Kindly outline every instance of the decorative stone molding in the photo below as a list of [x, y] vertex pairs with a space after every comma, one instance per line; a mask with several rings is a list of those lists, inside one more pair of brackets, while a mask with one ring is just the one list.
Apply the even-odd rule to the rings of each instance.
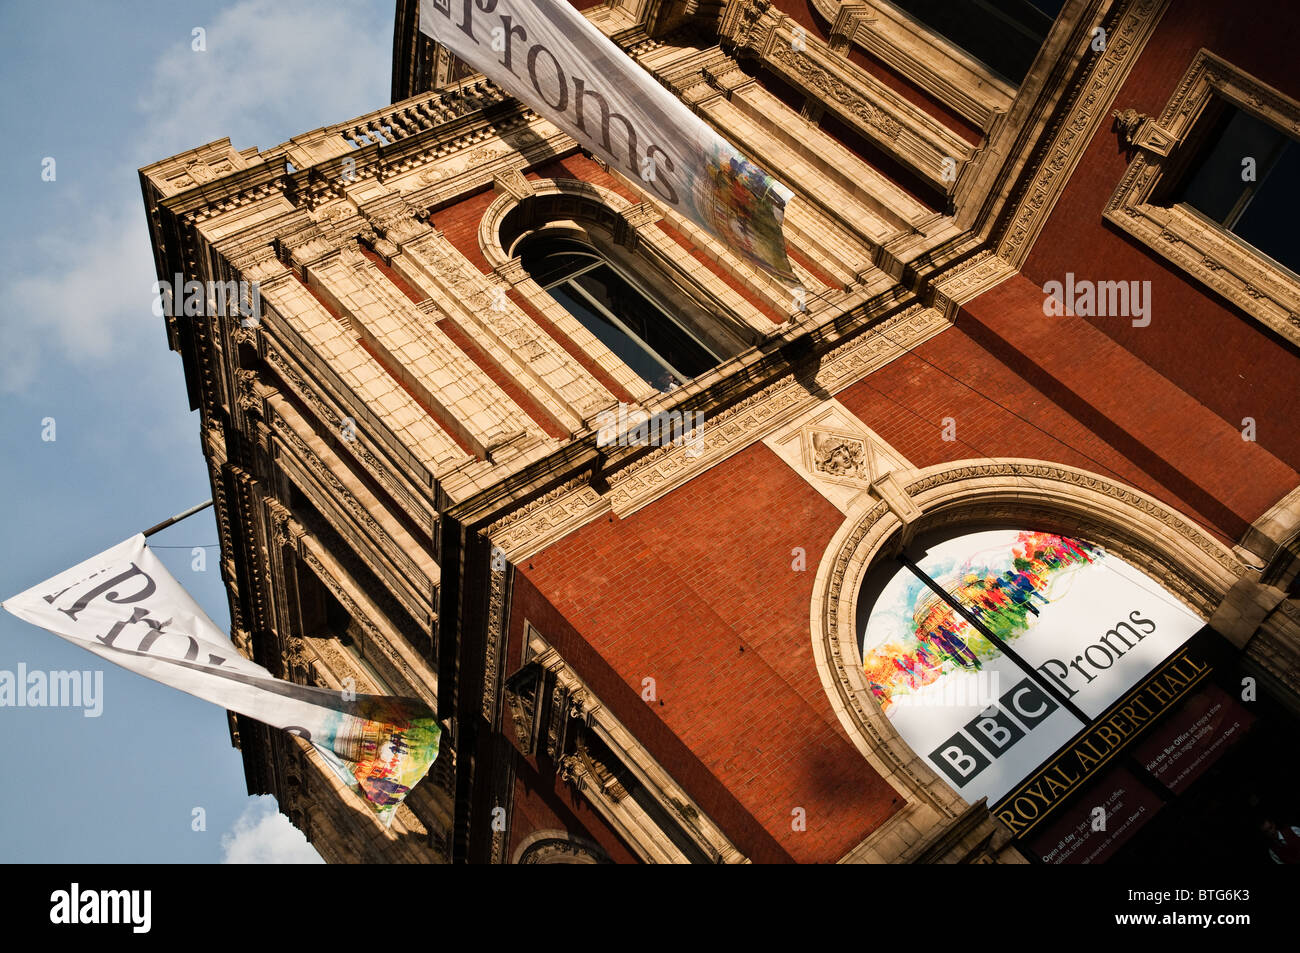
[[491, 725], [496, 725], [497, 687], [502, 665], [502, 651], [506, 637], [505, 628], [507, 596], [512, 568], [507, 566], [497, 570], [493, 564], [489, 569], [489, 594], [485, 629], [483, 690], [481, 711], [484, 718]]
[[1247, 111], [1294, 137], [1300, 136], [1300, 103], [1246, 74], [1204, 48], [1198, 52], [1158, 120], [1138, 116], [1132, 109], [1116, 114], [1122, 140], [1137, 152], [1102, 213], [1104, 219], [1139, 241], [1296, 346], [1300, 348], [1300, 278], [1185, 204], [1158, 204], [1158, 194], [1169, 189], [1168, 177], [1186, 166], [1183, 151], [1194, 147], [1198, 123], [1216, 96]]
[[[368, 433], [375, 433], [376, 429], [367, 426], [357, 428], [356, 439], [346, 442], [346, 448], [397, 501], [405, 513], [432, 538], [436, 537], [437, 515], [430, 503], [420, 501], [402, 479], [401, 468], [394, 467], [383, 460], [368, 446], [365, 438]], [[344, 418], [332, 404], [318, 392], [319, 383], [309, 381], [293, 360], [275, 346], [268, 343], [264, 350], [264, 357], [280, 378], [288, 383], [290, 390], [311, 409], [314, 414], [331, 433], [342, 433]]]
[[635, 462], [611, 474], [607, 493], [597, 492], [586, 477], [577, 478], [493, 522], [486, 531], [515, 563], [610, 510], [623, 517], [649, 504], [780, 427], [823, 400], [809, 389], [833, 393], [844, 389], [949, 326], [939, 312], [916, 305], [902, 311], [830, 351], [823, 360], [814, 380], [808, 383], [789, 374], [705, 421], [696, 441], [655, 448]]
[[[397, 541], [372, 513], [384, 511], [368, 493], [364, 502], [357, 495], [365, 489], [353, 479], [354, 488], [346, 485], [334, 469], [339, 464], [332, 454], [313, 434], [306, 436], [298, 432], [291, 417], [301, 424], [289, 405], [280, 402], [267, 420], [283, 446], [305, 464], [308, 471], [329, 490], [330, 496], [355, 522], [355, 530], [348, 532], [349, 527], [340, 527], [347, 537], [354, 539], [368, 537], [379, 554], [405, 576], [412, 593], [423, 602], [428, 602], [432, 588], [437, 582], [408, 555], [408, 550], [417, 548], [408, 535]], [[429, 613], [426, 604], [417, 615]], [[409, 597], [399, 592], [405, 602]]]
[[[304, 531], [296, 537], [295, 555], [301, 564], [336, 598], [355, 624], [362, 628], [370, 644], [378, 649], [396, 676], [394, 688], [405, 694], [420, 698], [436, 711], [437, 703], [437, 677], [417, 655], [409, 659], [398, 647], [404, 640], [377, 608], [373, 606], [351, 578], [320, 546], [312, 536]], [[342, 665], [346, 670], [342, 673], [365, 678], [356, 666], [340, 656], [330, 658], [335, 673]], [[327, 656], [329, 649], [321, 647], [319, 639], [316, 650]]]
[[1017, 273], [1016, 269], [990, 249], [985, 248], [966, 260], [940, 274], [931, 285], [934, 292], [933, 306], [942, 310], [948, 319], [955, 322], [961, 306], [981, 295]]
[[1138, 140], [1142, 129], [1150, 121], [1150, 117], [1131, 108], [1121, 111], [1116, 109], [1113, 113], [1115, 131], [1121, 143], [1130, 152], [1137, 147]]
[[1111, 32], [1104, 50], [1080, 71], [1079, 79], [1061, 94], [1063, 102], [1068, 103], [1038, 137], [1043, 144], [1030, 160], [1034, 165], [1033, 172], [1019, 192], [1011, 196], [1008, 209], [1011, 219], [998, 243], [997, 254], [1018, 269], [1028, 257], [1031, 247], [1046, 223], [1084, 153], [1109, 112], [1110, 107], [1164, 13], [1170, 0], [1136, 0], [1125, 6], [1118, 23]]
[[528, 180], [529, 190], [523, 194], [501, 189], [497, 197], [480, 218], [478, 232], [478, 243], [490, 267], [495, 268], [511, 261], [512, 253], [503, 245], [503, 231], [508, 215], [512, 220], [512, 232], [505, 238], [513, 245], [520, 235], [553, 221], [575, 220], [600, 226], [612, 235], [618, 230], [618, 221], [634, 232], [637, 227], [626, 218], [641, 206], [633, 205], [617, 193], [602, 186], [576, 179], [547, 179], [534, 181]]
[[594, 843], [561, 830], [546, 830], [532, 833], [521, 842], [515, 851], [512, 863], [528, 865], [535, 864], [612, 864], [613, 862], [605, 851]]
[[871, 27], [879, 22], [879, 18], [873, 15], [867, 4], [858, 2], [845, 2], [839, 4], [839, 9], [830, 26], [828, 44], [831, 50], [842, 55], [847, 55], [849, 48], [854, 42], [860, 30], [864, 27]]
[[[893, 155], [942, 192], [948, 191], [954, 180], [950, 173], [945, 176], [946, 160], [956, 161], [958, 167], [973, 155], [973, 146], [876, 78], [846, 61], [843, 57], [810, 37], [787, 16], [768, 10], [760, 18], [769, 23], [759, 32], [753, 32], [742, 42], [740, 34], [732, 38], [738, 48], [761, 58], [775, 73], [823, 100], [825, 105], [887, 153]], [[802, 42], [795, 43], [795, 30], [803, 31]]]
[[[1062, 465], [1020, 459], [943, 464], [917, 472], [902, 488], [921, 515], [913, 523], [918, 532], [949, 526], [956, 528], [1011, 523], [1081, 536], [1104, 546], [1159, 581], [1205, 619], [1212, 615], [1247, 569], [1210, 534], [1154, 498], [1102, 476]], [[913, 805], [933, 810], [932, 825], [944, 826], [968, 807], [926, 762], [907, 746], [874, 700], [862, 671], [857, 635], [862, 621], [856, 618], [858, 592], [872, 566], [896, 550], [903, 524], [886, 503], [867, 498], [850, 514], [825, 551], [817, 573], [810, 609], [814, 659], [834, 711], [859, 752]], [[915, 844], [916, 836], [902, 841]]]
[[1300, 485], [1280, 500], [1256, 520], [1243, 537], [1242, 546], [1260, 562], [1262, 583], [1283, 588], [1289, 588], [1300, 573]]
[[836, 400], [831, 399], [816, 406], [795, 420], [764, 438], [763, 443], [820, 493], [844, 512], [851, 510], [855, 499], [870, 492], [873, 484], [891, 471], [909, 467], [907, 460]]
[[810, 4], [829, 25], [831, 49], [837, 52], [853, 44], [876, 58], [939, 101], [949, 105], [962, 116], [984, 130], [998, 117], [1007, 111], [1015, 94], [1015, 88], [960, 49], [888, 3], [877, 0], [862, 2], [841, 2], [837, 0], [811, 0]]

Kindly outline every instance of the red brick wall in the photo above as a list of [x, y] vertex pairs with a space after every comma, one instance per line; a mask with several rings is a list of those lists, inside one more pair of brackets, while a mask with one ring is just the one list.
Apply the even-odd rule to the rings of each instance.
[[[1152, 321], [1149, 327], [1134, 327], [1126, 318], [1090, 318], [1099, 330], [1184, 389], [1238, 431], [1245, 417], [1256, 418], [1258, 443], [1295, 468], [1300, 468], [1300, 428], [1294, 424], [1300, 409], [1300, 353], [1214, 294], [1209, 289], [1101, 219], [1101, 213], [1129, 164], [1108, 121], [1092, 140], [1024, 267], [1024, 274], [1040, 289], [1047, 280], [1063, 280], [1067, 271], [1090, 280], [1151, 280]], [[1201, 46], [1291, 96], [1300, 96], [1300, 77], [1295, 68], [1295, 50], [1300, 41], [1300, 19], [1292, 2], [1274, 0], [1243, 7], [1216, 0], [1178, 0], [1171, 4], [1114, 103], [1114, 109], [1132, 108], [1157, 117]]]
[[[1026, 457], [1068, 464], [1111, 476], [1156, 496], [1216, 532], [1224, 542], [1236, 542], [1249, 524], [1300, 481], [1295, 471], [1258, 444], [1242, 441], [1240, 432], [1080, 317], [1044, 317], [1041, 290], [1022, 277], [1016, 276], [963, 308], [956, 326], [835, 396], [919, 467], [973, 457]], [[956, 421], [956, 442], [942, 441], [944, 417]]]
[[639, 863], [638, 859], [585, 800], [573, 794], [566, 784], [558, 782], [550, 764], [541, 772], [533, 759], [518, 758], [517, 762], [515, 796], [511, 825], [508, 859], [513, 860], [515, 851], [526, 837], [538, 831], [555, 830], [565, 831], [598, 844], [617, 863]]
[[[825, 545], [842, 522], [841, 514], [762, 444], [756, 444], [623, 521], [614, 516], [589, 524], [518, 567], [511, 628], [527, 617], [592, 687], [599, 697], [748, 856], [757, 861], [831, 862], [844, 855], [901, 806], [901, 799], [850, 744], [830, 706], [812, 659], [809, 619], [813, 579]], [[657, 701], [641, 701], [643, 678], [655, 678]], [[807, 831], [791, 830], [793, 808], [806, 811]], [[807, 570], [792, 570], [793, 548], [806, 549]]]
[[487, 209], [496, 198], [496, 193], [489, 187], [478, 193], [435, 211], [431, 221], [463, 255], [483, 273], [490, 273], [491, 269], [479, 246], [478, 233], [480, 222]]

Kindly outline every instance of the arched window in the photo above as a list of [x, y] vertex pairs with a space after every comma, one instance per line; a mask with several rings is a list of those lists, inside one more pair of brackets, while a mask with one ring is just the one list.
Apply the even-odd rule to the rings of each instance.
[[858, 596], [859, 642], [863, 667], [871, 693], [901, 736], [970, 802], [986, 796], [991, 804], [1004, 797], [1083, 729], [1091, 725], [1201, 629], [1204, 623], [1155, 579], [1098, 546], [1078, 538], [1019, 528], [959, 533], [939, 531], [931, 538], [915, 540], [908, 550], [915, 560], [885, 561], [867, 577]]
[[604, 345], [650, 385], [665, 393], [717, 366], [721, 358], [630, 276], [617, 269], [592, 246], [574, 239], [540, 235], [524, 241], [517, 252], [523, 266], [530, 276]]

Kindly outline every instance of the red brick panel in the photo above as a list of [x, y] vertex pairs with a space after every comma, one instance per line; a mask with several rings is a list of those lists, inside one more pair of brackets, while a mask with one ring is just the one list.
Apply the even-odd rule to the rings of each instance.
[[432, 219], [433, 223], [460, 252], [484, 274], [492, 271], [479, 245], [478, 230], [483, 215], [496, 198], [495, 192], [490, 187], [478, 193], [435, 212]]
[[540, 773], [531, 761], [520, 758], [517, 762], [515, 796], [511, 825], [508, 857], [512, 859], [517, 848], [527, 836], [538, 831], [559, 830], [568, 832], [596, 843], [617, 863], [639, 863], [638, 859], [607, 825], [602, 817], [582, 798], [576, 795], [551, 772]]
[[[609, 673], [607, 704], [754, 860], [834, 861], [863, 840], [899, 807], [902, 801], [847, 740], [825, 696], [812, 657], [809, 618], [813, 577], [827, 541], [842, 521], [841, 514], [760, 443], [624, 520], [612, 519], [590, 524], [534, 558], [521, 571], [572, 629], [575, 669]], [[656, 680], [656, 703], [640, 700], [644, 677]], [[795, 546], [807, 549], [807, 570], [791, 568]], [[806, 812], [807, 831], [792, 831], [793, 809]], [[765, 837], [753, 838], [752, 823], [760, 824]]]
[[[1209, 290], [1206, 286], [1101, 219], [1102, 209], [1121, 180], [1129, 161], [1107, 121], [1094, 137], [1024, 266], [1024, 274], [1038, 287], [1071, 271], [1078, 280], [1151, 280], [1152, 324], [1139, 328], [1123, 317], [1087, 318], [1105, 334], [1177, 384], [1239, 431], [1246, 416], [1257, 420], [1257, 441], [1292, 467], [1300, 469], [1300, 361], [1298, 351]], [[1115, 109], [1131, 108], [1158, 117], [1198, 50], [1204, 47], [1292, 97], [1300, 97], [1300, 75], [1295, 68], [1295, 49], [1300, 40], [1300, 19], [1291, 0], [1270, 0], [1243, 8], [1217, 0], [1180, 0], [1170, 6], [1115, 101]]]
[[[727, 834], [755, 862], [779, 863], [792, 861], [790, 855], [750, 815], [740, 803], [688, 747], [640, 697], [640, 684], [630, 685], [568, 621], [532, 583], [524, 567], [518, 567], [513, 588], [511, 614], [512, 646], [518, 643], [524, 620], [531, 622], [558, 651], [602, 701]], [[517, 648], [512, 648], [511, 659], [518, 659]], [[560, 554], [559, 564], [572, 557]]]
[[[1041, 289], [1017, 276], [980, 297], [964, 308], [956, 326], [836, 396], [919, 467], [971, 457], [1027, 457], [1064, 463], [1112, 476], [1154, 495], [1216, 532], [1227, 542], [1236, 542], [1247, 526], [1300, 481], [1300, 475], [1225, 421], [1081, 318], [1043, 316]], [[957, 441], [942, 440], [944, 417], [955, 420]]]

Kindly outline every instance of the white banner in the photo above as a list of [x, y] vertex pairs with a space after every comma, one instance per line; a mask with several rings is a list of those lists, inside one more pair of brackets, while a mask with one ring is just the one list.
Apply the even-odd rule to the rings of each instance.
[[386, 826], [408, 791], [424, 776], [437, 754], [439, 729], [429, 708], [419, 700], [367, 695], [297, 685], [277, 678], [262, 667], [244, 658], [137, 535], [94, 557], [2, 603], [6, 610], [122, 667], [277, 728], [283, 728], [311, 742], [347, 785], [362, 796]]
[[736, 150], [564, 0], [420, 0], [419, 30], [548, 120], [673, 209], [695, 222], [744, 258], [792, 285], [796, 280], [786, 255], [782, 224], [791, 191]]

